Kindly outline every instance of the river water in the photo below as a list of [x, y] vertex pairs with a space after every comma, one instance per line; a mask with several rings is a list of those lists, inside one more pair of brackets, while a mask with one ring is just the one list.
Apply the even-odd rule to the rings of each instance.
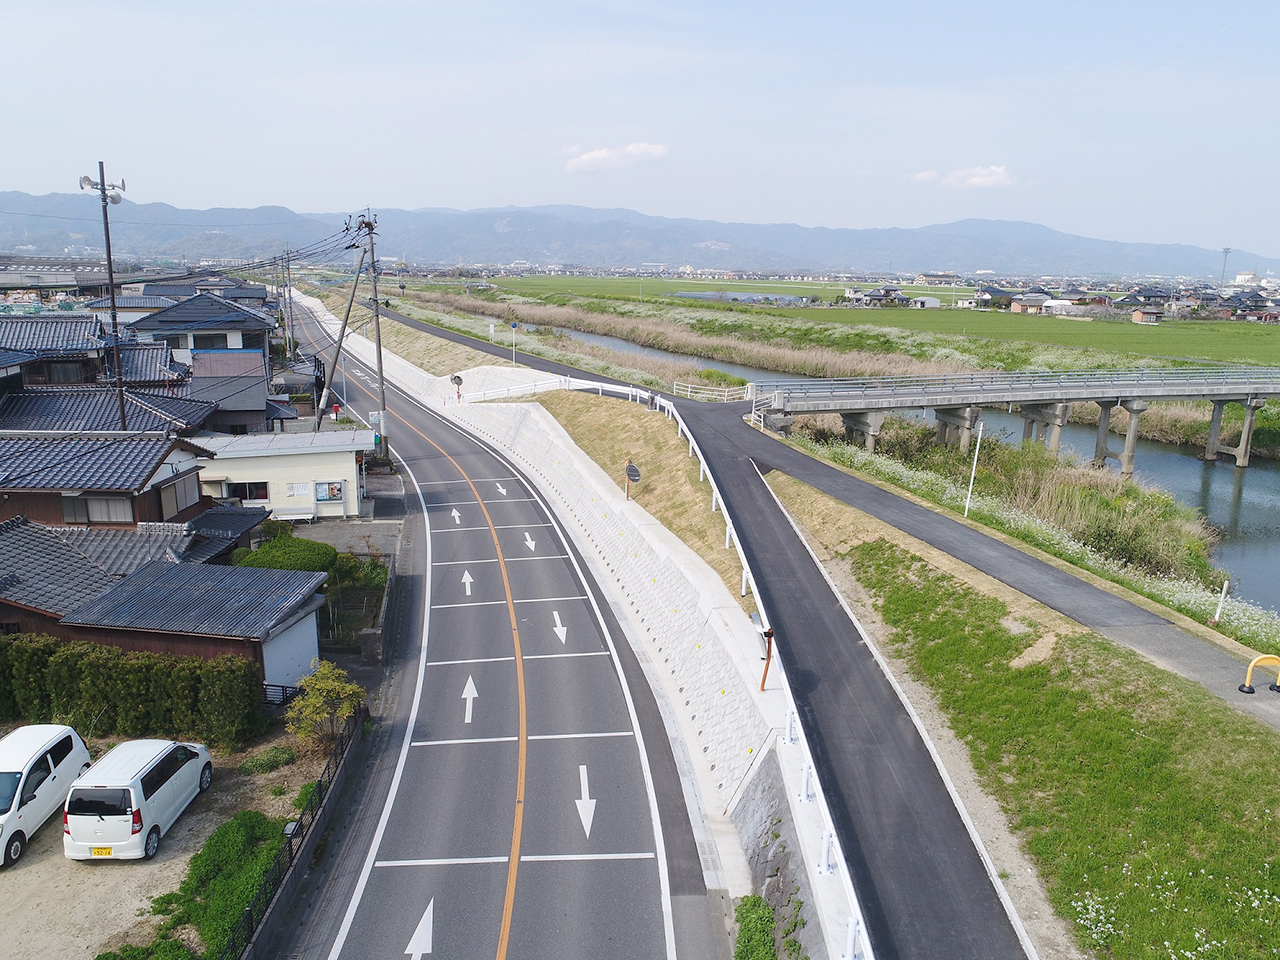
[[[1237, 469], [1229, 454], [1213, 464], [1199, 459], [1203, 449], [1139, 440], [1135, 462], [1135, 478], [1148, 485], [1164, 489], [1181, 502], [1199, 509], [1221, 533], [1221, 541], [1214, 555], [1215, 564], [1231, 573], [1231, 593], [1273, 610], [1280, 610], [1280, 462], [1253, 458], [1248, 469]], [[788, 375], [728, 362], [689, 356], [638, 345], [614, 337], [568, 330], [558, 330], [576, 341], [606, 347], [621, 353], [691, 363], [747, 379], [790, 379]], [[1017, 445], [1022, 439], [1022, 420], [1019, 414], [987, 409], [983, 414], [986, 438], [1000, 438]], [[1061, 447], [1085, 462], [1093, 457], [1097, 429], [1088, 426], [1068, 424], [1062, 431]], [[1113, 435], [1111, 442], [1113, 450], [1122, 445], [1122, 439]], [[1107, 461], [1110, 469], [1119, 469], [1115, 461]]]

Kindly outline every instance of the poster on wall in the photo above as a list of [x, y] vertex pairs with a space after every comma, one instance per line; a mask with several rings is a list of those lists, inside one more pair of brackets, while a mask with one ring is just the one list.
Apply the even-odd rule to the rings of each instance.
[[321, 482], [319, 481], [315, 483], [316, 494], [315, 499], [319, 502], [340, 502], [344, 500], [343, 481]]
[[308, 481], [301, 483], [290, 483], [286, 484], [286, 497], [309, 497], [311, 492], [311, 485]]

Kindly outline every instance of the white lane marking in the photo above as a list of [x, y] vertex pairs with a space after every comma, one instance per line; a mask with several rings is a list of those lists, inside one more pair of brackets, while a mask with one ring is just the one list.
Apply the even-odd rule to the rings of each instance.
[[590, 861], [633, 860], [642, 860], [655, 859], [655, 854], [651, 852], [637, 852], [633, 853], [593, 854], [543, 855], [521, 855], [521, 862], [557, 862]]
[[531, 537], [530, 533], [526, 530], [524, 537], [524, 542], [531, 552], [535, 550], [535, 541]]
[[563, 626], [558, 611], [553, 611], [554, 625], [554, 631], [562, 644], [566, 644], [567, 640], [567, 627]]
[[404, 952], [411, 956], [411, 960], [421, 960], [423, 954], [432, 954], [432, 944], [434, 904], [434, 897], [429, 903]]
[[[634, 737], [633, 731], [606, 731], [600, 732], [530, 735], [527, 740], [540, 741]], [[411, 746], [418, 747], [516, 742], [518, 738], [514, 736], [505, 736], [501, 737], [465, 738], [414, 741]]]
[[467, 569], [465, 569], [460, 583], [464, 584], [466, 596], [471, 596], [472, 592], [472, 585], [474, 580]]
[[[461, 527], [438, 529], [432, 532], [438, 534], [462, 532], [468, 532], [480, 530], [489, 530], [489, 526], [478, 526], [474, 527]], [[524, 529], [530, 527], [549, 527], [553, 525], [547, 523], [524, 523], [526, 524], [495, 525], [494, 529], [500, 530], [511, 529]]]
[[[327, 960], [337, 960], [347, 939], [357, 910], [376, 859], [376, 855], [385, 832], [403, 775], [422, 698], [427, 658], [430, 605], [425, 605], [416, 685], [410, 712], [391, 785], [363, 867], [334, 943]], [[417, 490], [427, 535], [426, 539], [427, 569], [431, 566], [431, 548], [430, 525], [425, 499], [421, 492], [421, 487], [408, 464], [397, 455]]]
[[507, 496], [507, 492], [506, 488], [501, 485], [501, 483], [495, 483], [496, 487], [501, 496], [505, 497]]
[[[437, 604], [432, 605], [432, 609], [439, 609], [482, 606], [491, 605], [504, 605], [508, 602], [504, 599], [492, 601], [476, 601], [469, 603]], [[532, 603], [570, 601], [580, 601], [588, 598], [584, 596], [568, 596], [564, 597], [534, 598], [516, 599], [512, 602], [517, 604]]]
[[579, 771], [581, 798], [574, 801], [587, 838], [589, 838], [596, 804], [596, 800], [589, 797], [588, 771], [586, 765], [579, 765]]
[[471, 481], [465, 479], [428, 481], [423, 483], [419, 483], [415, 481], [415, 485], [419, 487], [441, 485], [464, 484], [470, 482], [480, 483], [491, 482], [495, 482], [503, 480], [512, 481], [517, 481], [517, 478], [511, 477], [502, 477], [500, 478], [484, 478]]
[[451, 515], [457, 525], [461, 525], [461, 515], [456, 507], [451, 511]]
[[[446, 501], [434, 503], [432, 507], [451, 506], [474, 506], [476, 502], [474, 498], [469, 500], [459, 501]], [[533, 497], [520, 498], [508, 497], [506, 501], [511, 503], [532, 502], [537, 502]]]
[[[559, 560], [568, 559], [568, 555], [551, 555], [547, 556], [521, 557], [511, 557], [505, 558], [507, 562], [523, 562], [549, 560]], [[498, 563], [497, 557], [489, 559], [464, 560], [460, 561], [442, 561], [435, 564], [436, 567], [463, 565], [471, 563]]]
[[465, 700], [465, 713], [464, 724], [471, 724], [473, 717], [473, 707], [474, 701], [478, 696], [478, 692], [474, 683], [473, 677], [469, 675], [462, 694], [461, 698]]
[[[526, 660], [559, 659], [585, 657], [610, 656], [607, 650], [534, 655], [526, 655], [522, 658]], [[464, 665], [482, 663], [513, 662], [515, 657], [495, 657], [491, 658], [472, 658], [436, 661], [430, 661], [427, 666], [448, 665]]]
[[445, 866], [461, 865], [507, 863], [510, 857], [506, 855], [501, 856], [462, 858], [420, 859], [404, 860], [382, 860], [374, 862], [374, 866], [381, 867]]

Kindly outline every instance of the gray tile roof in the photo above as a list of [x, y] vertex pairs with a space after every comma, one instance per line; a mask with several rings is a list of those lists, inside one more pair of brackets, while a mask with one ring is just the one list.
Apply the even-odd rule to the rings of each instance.
[[[126, 383], [171, 383], [182, 380], [189, 372], [187, 365], [173, 360], [171, 348], [165, 343], [137, 342], [121, 342], [120, 347], [121, 365]], [[109, 366], [113, 361], [112, 353], [108, 353], [106, 358]]]
[[270, 631], [306, 604], [327, 579], [327, 574], [198, 564], [177, 564], [153, 561], [95, 598], [81, 605], [62, 621], [68, 624], [178, 632], [198, 635], [264, 639]]
[[[34, 431], [112, 431], [120, 428], [118, 395], [114, 388], [94, 385], [77, 385], [62, 387], [32, 387], [0, 397], [0, 431], [18, 433]], [[157, 432], [195, 429], [213, 414], [215, 407], [212, 403], [163, 394], [126, 389], [124, 393], [128, 430], [135, 432]]]
[[202, 293], [141, 318], [132, 324], [132, 329], [139, 330], [173, 332], [206, 329], [249, 330], [273, 330], [276, 326], [274, 319], [267, 315], [210, 293]]
[[264, 374], [255, 377], [247, 376], [215, 377], [192, 377], [185, 386], [184, 394], [192, 399], [216, 403], [220, 410], [266, 410], [269, 383]]
[[[178, 301], [174, 298], [164, 296], [130, 295], [115, 297], [117, 309], [157, 309], [171, 306]], [[110, 297], [102, 297], [83, 304], [86, 309], [95, 310], [110, 310]]]
[[143, 296], [151, 296], [162, 297], [173, 300], [183, 299], [194, 296], [196, 292], [194, 285], [183, 284], [146, 283], [143, 287]]
[[0, 598], [31, 608], [61, 616], [110, 587], [116, 578], [43, 526], [29, 522], [25, 517], [15, 517], [0, 524], [0, 575]]
[[141, 523], [135, 528], [79, 527], [46, 527], [51, 534], [80, 553], [96, 566], [117, 577], [127, 576], [153, 560], [162, 559], [172, 562], [188, 559], [186, 555], [195, 537], [182, 523]]
[[128, 492], [140, 491], [173, 449], [184, 441], [153, 434], [137, 435], [116, 433], [86, 433], [64, 436], [27, 433], [0, 433], [0, 490], [82, 490]]
[[42, 352], [100, 350], [104, 344], [101, 334], [100, 322], [94, 316], [62, 317], [52, 316], [0, 316], [0, 349], [7, 350]]
[[187, 522], [187, 528], [193, 532], [209, 537], [213, 537], [234, 541], [266, 520], [268, 512], [266, 508], [223, 505], [216, 505], [198, 516]]
[[0, 349], [0, 369], [4, 368], [17, 366], [34, 359], [36, 355], [32, 352], [11, 350], [7, 349]]

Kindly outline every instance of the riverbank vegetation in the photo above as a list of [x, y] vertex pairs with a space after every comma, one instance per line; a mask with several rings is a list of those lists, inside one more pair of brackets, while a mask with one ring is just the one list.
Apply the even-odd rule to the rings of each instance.
[[[1203, 690], [1094, 635], [1044, 636], [1037, 622], [1009, 622], [1007, 607], [883, 539], [858, 543], [835, 559], [869, 591], [886, 626], [890, 650], [930, 689], [968, 753], [985, 791], [996, 798], [1036, 866], [1057, 913], [1073, 922], [1080, 946], [1113, 958], [1272, 956], [1280, 920], [1280, 834], [1275, 830], [1280, 788], [1255, 766], [1255, 757], [1274, 754], [1277, 734]], [[836, 531], [824, 530], [824, 541], [838, 542]]]

